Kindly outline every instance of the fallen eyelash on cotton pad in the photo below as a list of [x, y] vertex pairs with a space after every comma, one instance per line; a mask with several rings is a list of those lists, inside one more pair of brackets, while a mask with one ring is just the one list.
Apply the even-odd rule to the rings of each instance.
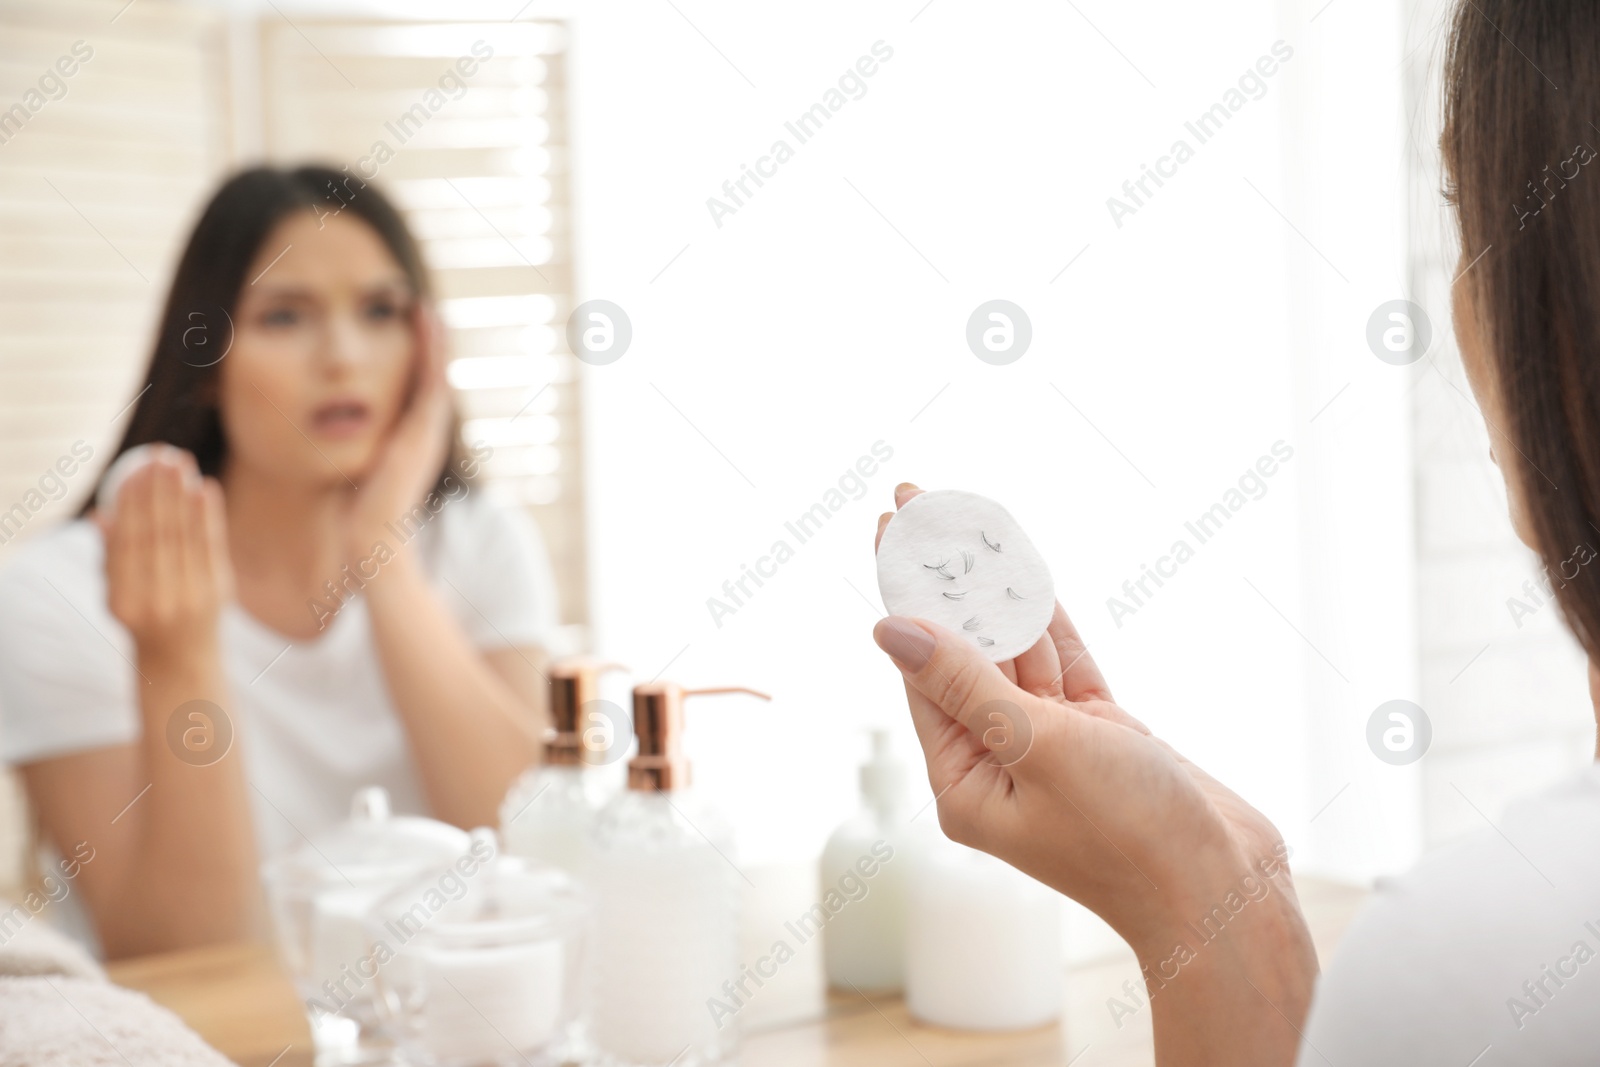
[[879, 587], [885, 605], [892, 614], [926, 619], [962, 635], [995, 661], [1009, 660], [1032, 646], [1047, 629], [1054, 612], [1054, 586], [1047, 565], [1015, 519], [998, 502], [962, 490], [934, 490], [917, 495], [896, 512], [885, 527], [878, 554]]

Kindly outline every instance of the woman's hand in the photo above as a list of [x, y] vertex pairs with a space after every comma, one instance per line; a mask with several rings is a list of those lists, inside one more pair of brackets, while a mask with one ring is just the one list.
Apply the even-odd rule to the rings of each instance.
[[382, 445], [376, 459], [351, 496], [345, 518], [345, 551], [352, 560], [370, 556], [377, 542], [385, 542], [392, 551], [399, 551], [387, 526], [399, 520], [425, 499], [449, 450], [451, 408], [445, 368], [444, 330], [433, 307], [419, 299], [413, 312], [417, 351], [409, 399]]
[[119, 487], [112, 513], [94, 516], [103, 530], [109, 610], [130, 632], [141, 657], [180, 658], [187, 654], [215, 652], [220, 609], [233, 597], [234, 583], [227, 543], [222, 491], [215, 479], [200, 477], [192, 454], [170, 446], [158, 446], [153, 459], [134, 471]]
[[[924, 750], [941, 826], [951, 839], [991, 853], [1097, 912], [1132, 945], [1144, 968], [1152, 997], [1170, 981], [1208, 998], [1242, 975], [1257, 987], [1242, 989], [1242, 1005], [1211, 1005], [1212, 1010], [1254, 1005], [1265, 1018], [1272, 1058], [1246, 1056], [1247, 1048], [1215, 1043], [1248, 1037], [1249, 1027], [1235, 1018], [1168, 1018], [1167, 1044], [1180, 1062], [1289, 1063], [1296, 1039], [1281, 1019], [1303, 1017], [1317, 966], [1285, 861], [1288, 851], [1269, 820], [1166, 744], [1118, 705], [1075, 629], [1058, 603], [1046, 636], [1016, 659], [996, 665], [964, 638], [932, 623], [890, 616], [876, 625], [873, 636], [902, 672], [915, 729]], [[895, 491], [898, 507], [921, 491], [904, 484]], [[1158, 1053], [1163, 1045], [1162, 1012], [1158, 1010]], [[1181, 973], [1207, 976], [1181, 984]], [[879, 519], [879, 539], [891, 515]], [[1169, 1004], [1185, 1000], [1168, 992]]]
[[[236, 743], [196, 760], [174, 743], [168, 729], [191, 701], [204, 701], [223, 722], [238, 712], [228, 693], [219, 632], [220, 613], [234, 593], [222, 489], [214, 479], [200, 477], [193, 455], [169, 445], [155, 445], [149, 458], [122, 482], [109, 509], [93, 515], [103, 534], [109, 611], [129, 630], [135, 644], [134, 698], [143, 727], [130, 742], [46, 758], [24, 766], [24, 780], [42, 824], [58, 848], [87, 839], [97, 848], [94, 864], [85, 866], [79, 879], [102, 945], [110, 958], [244, 939], [253, 936], [258, 863], [244, 763]], [[114, 834], [103, 833], [106, 818], [122, 809]], [[150, 795], [134, 806], [127, 797]]]

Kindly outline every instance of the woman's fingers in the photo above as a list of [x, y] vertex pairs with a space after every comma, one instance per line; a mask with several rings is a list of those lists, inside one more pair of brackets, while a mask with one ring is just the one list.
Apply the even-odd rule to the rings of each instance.
[[1038, 696], [1080, 702], [1093, 700], [1112, 701], [1109, 688], [1076, 629], [1058, 601], [1046, 634], [1033, 646], [1014, 660], [1017, 682], [1020, 687]]
[[1058, 700], [1065, 698], [1062, 666], [1058, 656], [1057, 645], [1047, 632], [1027, 650], [1005, 665], [1011, 667], [1010, 673], [1019, 687], [1039, 697]]
[[180, 471], [175, 464], [165, 458], [152, 464], [153, 478], [151, 493], [152, 537], [152, 552], [149, 562], [151, 577], [150, 593], [157, 607], [156, 617], [166, 622], [179, 600], [179, 584], [185, 577], [182, 537], [183, 507]]
[[912, 723], [927, 764], [930, 787], [938, 797], [962, 781], [977, 762], [987, 755], [987, 750], [980, 739], [948, 715], [915, 688], [908, 679], [904, 683]]
[[426, 300], [418, 300], [415, 306], [415, 323], [419, 344], [419, 377], [424, 381], [444, 379], [446, 338], [442, 320], [433, 304]]
[[417, 339], [416, 388], [414, 395], [413, 410], [424, 423], [432, 422], [441, 407], [447, 407], [448, 396], [444, 331], [442, 323], [433, 307], [425, 301], [417, 301], [415, 313], [414, 326]]
[[[101, 526], [103, 533], [108, 604], [114, 615], [121, 619], [123, 598], [127, 590], [127, 562], [129, 554], [128, 544], [133, 530], [133, 507], [125, 505], [109, 512], [97, 512], [97, 521]], [[130, 494], [125, 493], [129, 484], [124, 481], [122, 499], [127, 500]]]
[[[400, 507], [408, 506], [414, 489], [419, 493], [426, 489], [448, 449], [448, 430], [451, 407], [446, 371], [445, 347], [442, 324], [430, 304], [419, 300], [413, 312], [413, 329], [417, 345], [410, 397], [389, 435], [386, 458], [392, 470], [388, 482], [394, 493], [404, 492], [408, 498]], [[419, 490], [411, 483], [422, 480]]]
[[1076, 702], [1091, 700], [1113, 701], [1113, 697], [1103, 676], [1088, 651], [1084, 642], [1062, 606], [1058, 601], [1046, 634], [1055, 645], [1055, 656], [1059, 663], [1061, 686], [1066, 699]]
[[[1027, 729], [1032, 723], [1015, 721], [1031, 717], [1038, 705], [1036, 699], [1013, 684], [999, 668], [966, 640], [930, 622], [890, 616], [874, 627], [874, 639], [900, 669], [910, 688], [992, 750], [1009, 743], [1016, 732]], [[1009, 724], [1009, 731], [996, 727]]]
[[202, 534], [208, 575], [219, 600], [231, 600], [234, 590], [230, 554], [228, 550], [224, 499], [220, 483], [215, 478], [205, 478], [200, 489], [202, 513]]
[[185, 492], [188, 517], [186, 536], [186, 558], [188, 569], [196, 588], [207, 601], [215, 601], [220, 584], [218, 571], [214, 559], [210, 511], [207, 488], [208, 483], [197, 478]]
[[153, 538], [152, 494], [154, 472], [148, 465], [134, 472], [125, 480], [118, 493], [114, 515], [112, 543], [108, 547], [108, 574], [113, 609], [131, 610], [144, 602], [153, 577], [148, 562], [152, 550]]
[[190, 453], [164, 446], [120, 485], [111, 513], [97, 516], [105, 536], [108, 597], [112, 612], [141, 639], [165, 640], [179, 633], [197, 633], [196, 624], [214, 616], [215, 608], [231, 592], [231, 570], [226, 567], [226, 542], [222, 535], [220, 489], [213, 480], [202, 479]]
[[198, 590], [203, 589], [206, 581], [198, 470], [191, 455], [185, 451], [174, 449], [166, 456], [174, 475], [172, 506], [172, 535], [173, 572], [181, 584], [180, 602], [186, 609], [196, 598]]

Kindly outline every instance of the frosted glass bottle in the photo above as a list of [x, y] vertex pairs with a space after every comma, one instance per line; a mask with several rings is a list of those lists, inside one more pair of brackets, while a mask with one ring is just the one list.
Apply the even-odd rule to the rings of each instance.
[[583, 878], [588, 839], [601, 802], [592, 771], [583, 766], [549, 765], [525, 771], [508, 793], [500, 809], [501, 835], [506, 853], [558, 867], [579, 878]]
[[607, 804], [596, 820], [588, 854], [588, 878], [596, 900], [595, 957], [598, 980], [590, 1033], [601, 1065], [612, 1067], [703, 1067], [732, 1062], [737, 1046], [736, 1008], [729, 1008], [728, 984], [740, 977], [739, 928], [741, 885], [730, 829], [689, 788], [689, 767], [682, 750], [683, 699], [692, 693], [752, 692], [740, 689], [686, 690], [672, 682], [651, 682], [633, 690], [634, 731], [640, 748], [628, 766], [628, 788]]
[[609, 719], [622, 710], [598, 697], [600, 676], [626, 668], [584, 657], [557, 660], [549, 669], [551, 726], [544, 745], [543, 764], [525, 771], [504, 797], [499, 814], [501, 843], [508, 854], [556, 866], [581, 879], [584, 875], [584, 856], [594, 819], [605, 799], [596, 766], [616, 755], [594, 744], [597, 734], [611, 735], [614, 731], [596, 728], [595, 719]]
[[893, 757], [890, 733], [880, 730], [872, 732], [872, 757], [860, 767], [861, 811], [835, 829], [824, 848], [819, 869], [819, 900], [836, 891], [849, 902], [823, 926], [824, 969], [829, 985], [842, 990], [897, 991], [904, 985], [907, 877], [910, 861], [905, 852], [907, 769]]
[[722, 984], [739, 975], [739, 878], [732, 864], [732, 837], [718, 819], [686, 795], [631, 791], [623, 793], [605, 809], [596, 824], [589, 875], [600, 919], [596, 935], [596, 962], [599, 978], [591, 1031], [594, 1042], [614, 1064], [702, 1067], [732, 1059], [738, 1033], [731, 1020], [713, 1013], [709, 1000], [723, 997]]

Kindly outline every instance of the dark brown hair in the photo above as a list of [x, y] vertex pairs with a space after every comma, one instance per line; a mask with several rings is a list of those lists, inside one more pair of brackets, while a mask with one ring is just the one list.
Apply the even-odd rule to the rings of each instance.
[[[432, 285], [417, 245], [399, 212], [372, 184], [326, 166], [308, 165], [290, 169], [259, 166], [237, 172], [214, 193], [191, 233], [174, 276], [160, 320], [146, 375], [129, 423], [110, 461], [133, 447], [152, 442], [166, 442], [192, 452], [203, 475], [219, 476], [227, 453], [227, 440], [218, 405], [220, 366], [231, 343], [237, 304], [251, 268], [271, 231], [295, 211], [311, 211], [320, 218], [337, 213], [351, 215], [371, 227], [393, 255], [419, 300], [432, 297]], [[470, 481], [463, 469], [458, 417], [452, 421], [450, 450], [434, 487], [443, 495], [447, 476]], [[86, 512], [95, 500], [92, 493], [82, 509]]]
[[1600, 561], [1586, 566], [1600, 546], [1600, 271], [1600, 132], [1593, 123], [1600, 120], [1600, 5], [1569, 0], [1460, 0], [1452, 19], [1444, 66], [1444, 164], [1456, 210], [1464, 264], [1480, 258], [1457, 284], [1468, 286], [1491, 386], [1499, 401], [1503, 424], [1490, 426], [1498, 457], [1521, 497], [1528, 534], [1545, 565], [1562, 612], [1592, 661], [1600, 663]]

